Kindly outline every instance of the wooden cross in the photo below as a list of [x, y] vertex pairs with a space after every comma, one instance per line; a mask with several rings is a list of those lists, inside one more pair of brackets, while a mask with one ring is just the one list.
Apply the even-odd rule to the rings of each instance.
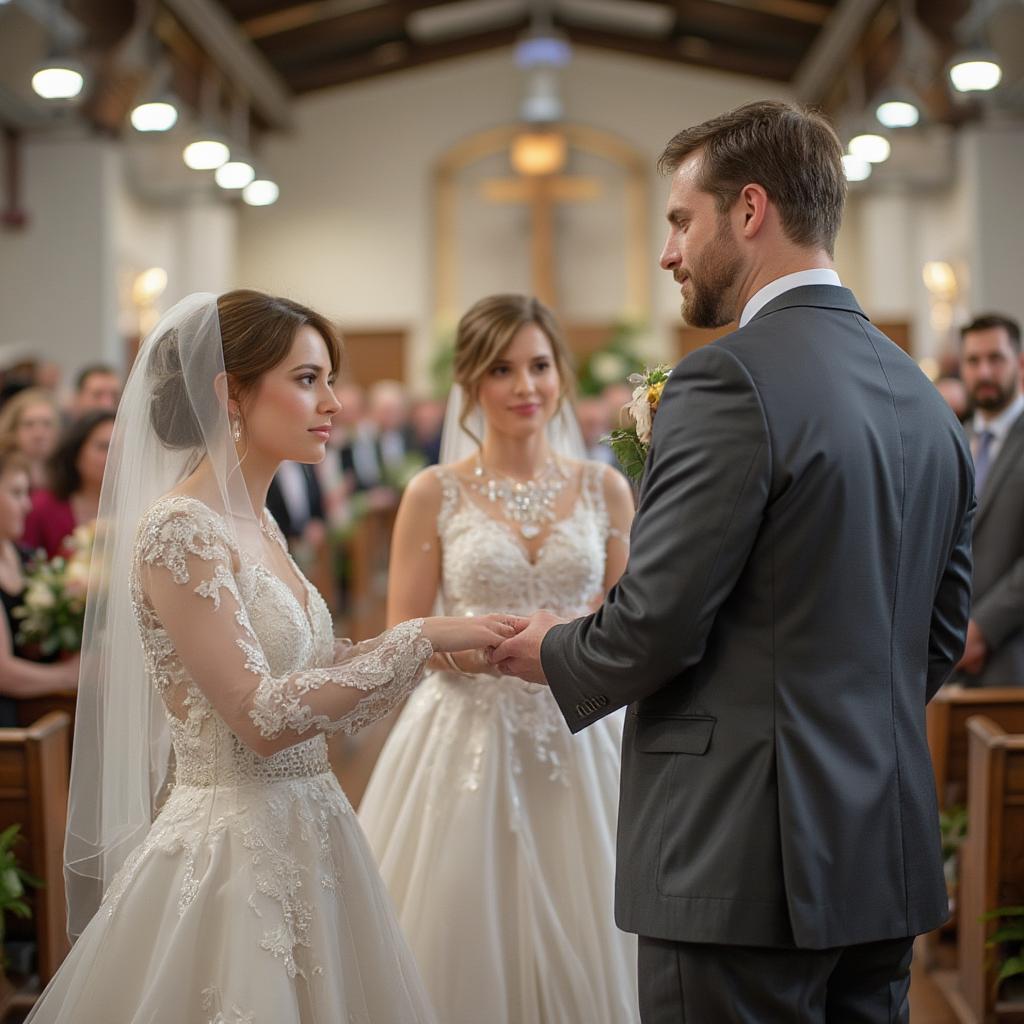
[[594, 201], [602, 192], [600, 181], [594, 178], [573, 176], [542, 175], [507, 179], [487, 179], [481, 185], [482, 196], [488, 201], [495, 203], [524, 203], [529, 205], [531, 216], [531, 251], [532, 285], [534, 295], [548, 306], [557, 309], [557, 294], [555, 274], [554, 210], [559, 203]]

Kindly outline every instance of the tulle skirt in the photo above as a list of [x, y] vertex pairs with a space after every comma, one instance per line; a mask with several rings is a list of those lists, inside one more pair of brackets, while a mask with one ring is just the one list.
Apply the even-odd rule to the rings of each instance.
[[444, 1024], [633, 1024], [637, 1023], [636, 938], [618, 931], [613, 920], [614, 851], [622, 717], [614, 714], [572, 737], [548, 690], [511, 679], [469, 678], [438, 673], [425, 680], [411, 698], [389, 736], [358, 811], [440, 1021]]
[[436, 1020], [356, 817], [333, 775], [216, 789], [179, 786], [172, 793], [145, 842], [111, 884], [105, 900], [29, 1017], [32, 1024], [432, 1024]]

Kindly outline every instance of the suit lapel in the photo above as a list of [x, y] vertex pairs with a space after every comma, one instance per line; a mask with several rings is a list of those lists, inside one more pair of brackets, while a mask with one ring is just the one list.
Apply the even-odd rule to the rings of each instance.
[[995, 495], [1004, 479], [1024, 454], [1024, 413], [1013, 424], [1007, 434], [996, 459], [989, 472], [984, 489], [979, 501], [974, 529], [976, 533], [994, 500]]

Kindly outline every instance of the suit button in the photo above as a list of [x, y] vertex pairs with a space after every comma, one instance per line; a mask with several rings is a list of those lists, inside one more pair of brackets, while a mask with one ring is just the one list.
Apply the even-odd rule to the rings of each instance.
[[596, 700], [598, 707], [602, 708], [608, 705], [609, 701], [607, 697], [601, 694]]

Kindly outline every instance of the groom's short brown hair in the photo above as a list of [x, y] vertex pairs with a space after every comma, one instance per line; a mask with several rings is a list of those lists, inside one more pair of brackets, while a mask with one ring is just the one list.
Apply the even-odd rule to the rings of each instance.
[[745, 105], [677, 133], [668, 143], [658, 161], [659, 172], [672, 174], [691, 153], [701, 150], [700, 188], [715, 195], [721, 213], [730, 209], [742, 189], [750, 183], [760, 184], [778, 209], [785, 234], [796, 244], [823, 247], [831, 257], [842, 217], [847, 187], [842, 162], [842, 147], [833, 127], [820, 113], [782, 101], [760, 101]]

